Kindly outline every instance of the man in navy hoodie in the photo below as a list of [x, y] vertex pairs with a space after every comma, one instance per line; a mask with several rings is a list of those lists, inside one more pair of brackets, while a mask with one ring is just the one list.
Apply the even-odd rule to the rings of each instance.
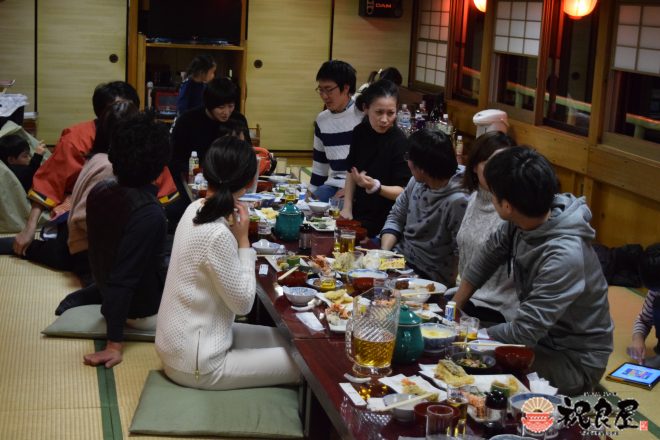
[[513, 321], [487, 328], [489, 338], [506, 343], [524, 344], [535, 349], [535, 359], [531, 368], [559, 389], [559, 393], [570, 396], [593, 390], [603, 376], [609, 356], [613, 349], [613, 327], [608, 304], [608, 286], [597, 257], [591, 245], [596, 232], [589, 224], [591, 213], [583, 198], [577, 198], [571, 194], [557, 194], [558, 188], [557, 179], [550, 163], [541, 155], [529, 148], [513, 147], [495, 155], [488, 161], [484, 173], [493, 196], [493, 203], [500, 217], [507, 221], [486, 242], [481, 253], [468, 264], [455, 298], [458, 308], [462, 307], [474, 291], [482, 285], [500, 265], [508, 262], [520, 301], [520, 306]]

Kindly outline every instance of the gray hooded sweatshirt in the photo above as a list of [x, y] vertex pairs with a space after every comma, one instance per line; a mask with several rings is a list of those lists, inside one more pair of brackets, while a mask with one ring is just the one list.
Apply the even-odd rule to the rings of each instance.
[[442, 189], [434, 189], [411, 178], [403, 192], [399, 195], [388, 216], [381, 233], [390, 233], [397, 236], [398, 241], [394, 249], [403, 254], [410, 263], [433, 280], [444, 284], [449, 287], [454, 286], [457, 272], [458, 250], [456, 239], [468, 202], [468, 195], [461, 185], [463, 172], [457, 172]]
[[508, 262], [512, 262], [514, 281], [521, 302], [513, 321], [488, 328], [490, 338], [507, 343], [518, 343], [533, 346], [540, 345], [552, 350], [565, 352], [576, 366], [583, 365], [598, 369], [606, 367], [609, 355], [613, 349], [613, 323], [609, 312], [608, 287], [598, 259], [590, 243], [595, 236], [595, 231], [589, 224], [591, 213], [583, 198], [577, 198], [570, 194], [555, 195], [549, 220], [532, 231], [523, 231], [510, 222], [505, 222], [486, 242], [483, 250], [465, 270], [463, 277], [477, 288], [483, 285], [500, 265]]

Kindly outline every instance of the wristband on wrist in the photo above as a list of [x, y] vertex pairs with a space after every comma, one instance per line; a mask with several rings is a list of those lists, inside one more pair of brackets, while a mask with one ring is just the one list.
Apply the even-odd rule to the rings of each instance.
[[366, 190], [366, 193], [369, 194], [374, 194], [379, 192], [381, 188], [381, 183], [378, 179], [374, 179], [375, 185], [370, 189]]

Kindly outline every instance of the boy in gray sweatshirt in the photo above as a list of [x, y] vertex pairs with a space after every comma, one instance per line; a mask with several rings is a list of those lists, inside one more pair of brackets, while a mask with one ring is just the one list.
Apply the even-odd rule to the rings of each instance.
[[557, 180], [549, 161], [529, 148], [513, 147], [494, 156], [488, 161], [484, 173], [493, 196], [493, 202], [498, 213], [506, 221], [485, 243], [482, 251], [467, 267], [455, 298], [459, 309], [466, 302], [474, 291], [482, 285], [501, 264], [508, 262], [520, 301], [520, 306], [511, 322], [495, 325], [487, 330], [489, 337], [500, 342], [523, 344], [534, 348], [536, 358], [531, 368], [559, 389], [559, 393], [572, 396], [591, 391], [600, 381], [613, 348], [613, 324], [609, 313], [608, 286], [597, 257], [591, 245], [595, 232], [589, 224], [591, 213], [583, 199], [569, 194], [557, 194]]
[[388, 216], [381, 233], [381, 248], [388, 250], [394, 249], [404, 255], [408, 263], [421, 276], [444, 284], [449, 287], [454, 286], [457, 274], [458, 250], [456, 239], [468, 202], [468, 194], [462, 185], [463, 173], [457, 170], [458, 166], [451, 141], [447, 136], [440, 132], [423, 129], [412, 134], [409, 138], [409, 149], [406, 158], [413, 177], [409, 181], [404, 191], [398, 197]]

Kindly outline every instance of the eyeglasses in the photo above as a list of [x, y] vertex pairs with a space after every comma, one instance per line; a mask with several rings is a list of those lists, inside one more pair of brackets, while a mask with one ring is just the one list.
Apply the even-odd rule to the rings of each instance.
[[318, 87], [314, 90], [320, 95], [326, 95], [326, 96], [333, 92], [333, 91], [339, 87], [337, 84], [336, 86], [335, 86], [331, 88], [322, 88]]

